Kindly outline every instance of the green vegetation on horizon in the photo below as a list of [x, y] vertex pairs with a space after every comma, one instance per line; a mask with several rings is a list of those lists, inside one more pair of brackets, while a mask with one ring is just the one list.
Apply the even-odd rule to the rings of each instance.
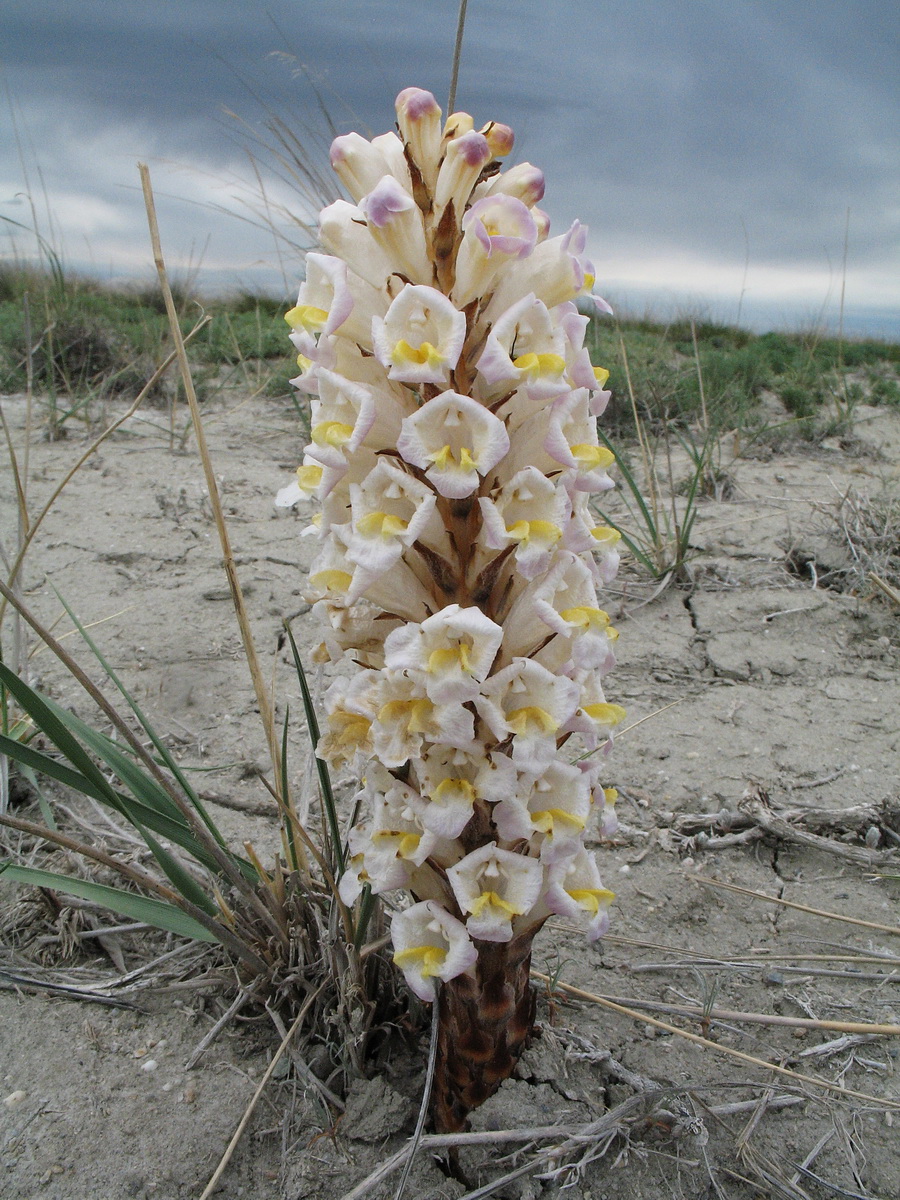
[[[765, 391], [779, 396], [799, 436], [808, 436], [817, 416], [831, 402], [845, 410], [858, 401], [900, 405], [900, 345], [873, 340], [840, 340], [812, 332], [755, 334], [741, 328], [682, 318], [665, 324], [652, 319], [592, 320], [587, 341], [594, 364], [608, 367], [615, 399], [603, 426], [613, 437], [632, 436], [634, 427], [620, 337], [624, 343], [638, 412], [650, 424], [691, 424], [701, 413], [700, 379], [711, 431], [753, 431], [761, 426], [760, 401]], [[25, 321], [30, 321], [34, 389], [62, 405], [63, 420], [87, 409], [92, 400], [135, 396], [171, 347], [163, 302], [158, 288], [116, 289], [53, 270], [45, 272], [14, 264], [0, 265], [0, 394], [25, 390], [29, 350]], [[201, 387], [246, 382], [237, 371], [253, 363], [254, 389], [275, 396], [290, 396], [288, 381], [297, 369], [282, 317], [289, 304], [248, 292], [228, 299], [202, 300], [183, 289], [175, 295], [185, 333], [205, 311], [212, 319], [192, 343], [191, 356]]]

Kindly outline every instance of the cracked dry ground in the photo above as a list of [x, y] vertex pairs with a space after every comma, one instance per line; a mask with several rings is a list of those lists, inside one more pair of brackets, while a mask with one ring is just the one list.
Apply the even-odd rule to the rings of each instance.
[[[626, 569], [607, 603], [621, 632], [618, 669], [608, 680], [609, 697], [628, 708], [628, 723], [653, 716], [621, 736], [609, 761], [609, 783], [619, 787], [622, 836], [600, 851], [606, 883], [618, 893], [611, 937], [594, 949], [558, 925], [543, 931], [534, 964], [594, 993], [756, 1012], [890, 1023], [900, 1022], [897, 978], [877, 966], [849, 967], [842, 954], [897, 951], [896, 938], [699, 886], [697, 873], [865, 920], [897, 926], [898, 884], [818, 851], [766, 839], [721, 851], [674, 845], [670, 815], [735, 809], [749, 784], [761, 786], [776, 805], [810, 803], [837, 809], [864, 801], [897, 803], [900, 696], [898, 616], [882, 602], [817, 587], [785, 565], [790, 549], [815, 548], [820, 562], [839, 551], [823, 537], [823, 513], [849, 485], [872, 495], [898, 487], [900, 416], [860, 408], [852, 445], [797, 449], [730, 466], [737, 490], [730, 502], [703, 501], [694, 531], [693, 591], [670, 589], [644, 605], [652, 589]], [[196, 457], [171, 453], [154, 414], [103, 446], [91, 468], [76, 476], [39, 535], [26, 571], [28, 599], [46, 620], [59, 616], [54, 585], [94, 628], [95, 637], [187, 765], [233, 765], [206, 778], [205, 793], [229, 838], [251, 838], [265, 858], [277, 844], [268, 818], [215, 805], [217, 800], [266, 808], [265, 794], [251, 773], [264, 754]], [[11, 1199], [100, 1200], [199, 1196], [264, 1069], [275, 1040], [263, 1023], [232, 1028], [186, 1073], [183, 1063], [221, 1010], [216, 997], [188, 992], [141, 997], [139, 1011], [119, 1011], [0, 991], [0, 1066], [4, 1096], [25, 1093], [14, 1105], [0, 1107], [0, 1192]], [[808, 1197], [832, 1196], [829, 1186], [886, 1199], [900, 1195], [900, 1167], [890, 1113], [808, 1091], [808, 1101], [762, 1116], [741, 1152], [736, 1139], [751, 1114], [704, 1120], [701, 1104], [744, 1100], [778, 1079], [628, 1017], [559, 997], [539, 1005], [544, 1030], [519, 1072], [474, 1118], [476, 1129], [588, 1121], [633, 1091], [585, 1046], [610, 1052], [625, 1069], [676, 1089], [695, 1084], [688, 1119], [675, 1140], [665, 1122], [648, 1121], [562, 1193], [571, 1200], [656, 1200], [713, 1195], [710, 1171], [725, 1196], [749, 1200], [767, 1189], [741, 1182], [760, 1164], [800, 1164], [826, 1134], [832, 1134], [809, 1168], [828, 1184], [802, 1177]], [[272, 1085], [223, 1181], [218, 1197], [336, 1200], [406, 1138], [423, 1079], [423, 1045], [409, 1043], [351, 1091], [350, 1114], [323, 1138], [324, 1114], [290, 1077]], [[288, 614], [307, 649], [317, 641], [317, 627], [300, 594], [313, 546], [297, 534], [309, 516], [277, 515], [270, 502], [295, 465], [301, 442], [289, 410], [236, 397], [208, 414], [207, 429], [260, 651], [272, 670], [282, 617]], [[881, 1096], [897, 1096], [895, 1038], [820, 1059], [802, 1053], [835, 1035], [725, 1022], [710, 1028], [719, 1043]], [[32, 447], [32, 496], [41, 502], [81, 450], [73, 441]], [[407, 1196], [460, 1196], [465, 1190], [423, 1158], [414, 1169]], [[85, 716], [89, 709], [44, 652], [32, 660], [42, 685]], [[7, 469], [0, 482], [2, 537], [11, 542], [12, 482]], [[299, 712], [296, 684], [282, 661], [278, 667], [280, 701]], [[560, 1184], [523, 1182], [505, 1195], [557, 1195]], [[18, 437], [23, 409], [14, 400], [3, 405]], [[124, 940], [125, 963], [139, 965], [143, 947]], [[304, 786], [303, 741], [298, 730], [295, 775]], [[149, 1053], [158, 1069], [140, 1069]]]

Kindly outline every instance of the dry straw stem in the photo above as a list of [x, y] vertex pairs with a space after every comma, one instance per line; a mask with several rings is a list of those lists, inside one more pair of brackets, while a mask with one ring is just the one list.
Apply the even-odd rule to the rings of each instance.
[[881, 924], [851, 917], [771, 896], [764, 893], [707, 877], [684, 872], [685, 878], [702, 885], [722, 889], [795, 910], [896, 936], [900, 936], [900, 927]]
[[155, 264], [164, 298], [181, 377], [188, 403], [223, 556], [223, 562], [268, 745], [276, 782], [281, 778], [281, 761], [272, 705], [262, 672], [244, 603], [229, 535], [219, 495], [217, 483], [206, 441], [201, 415], [167, 274], [162, 249], [149, 171], [146, 164], [138, 163]]
[[[712, 957], [706, 953], [682, 947], [673, 947], [664, 944], [607, 934], [603, 938], [604, 944], [627, 946], [642, 949], [656, 950], [694, 960], [693, 965], [739, 965], [756, 966], [771, 961], [782, 961], [847, 962], [873, 964], [881, 963], [900, 964], [900, 958], [885, 952], [876, 954], [828, 954], [772, 953], [768, 948], [758, 947], [748, 948], [743, 955]], [[640, 964], [630, 966], [630, 971], [651, 970], [655, 964]], [[680, 964], [670, 963], [658, 965], [672, 967]]]
[[[112, 434], [133, 416], [150, 391], [177, 358], [177, 351], [172, 351], [154, 372], [126, 412], [111, 423], [88, 447], [56, 487], [32, 524], [26, 510], [24, 488], [27, 483], [24, 470], [22, 486], [17, 485], [21, 513], [26, 531], [16, 557], [11, 566], [7, 582], [11, 588], [17, 577], [26, 553], [40, 526], [64, 489], [85, 463]], [[207, 315], [200, 320], [184, 339], [185, 346], [213, 319]], [[7, 432], [8, 449], [15, 476], [18, 482], [17, 458]], [[5, 596], [0, 603], [0, 624], [2, 622], [7, 602]], [[3, 423], [6, 430], [5, 418]]]
[[327, 980], [307, 998], [293, 1022], [285, 1034], [258, 1086], [230, 1141], [217, 1167], [202, 1194], [199, 1200], [208, 1200], [217, 1189], [220, 1180], [250, 1120], [258, 1102], [274, 1072], [277, 1065], [313, 1004], [327, 984]]
[[775, 1072], [796, 1082], [807, 1084], [847, 1098], [857, 1099], [884, 1108], [900, 1111], [900, 1102], [853, 1090], [832, 1082], [803, 1074], [720, 1044], [701, 1036], [687, 1031], [605, 998], [559, 981], [554, 983], [549, 976], [532, 970], [532, 977], [552, 988], [591, 1002], [643, 1023], [665, 1031], [751, 1065]]
[[868, 575], [870, 582], [900, 608], [900, 591], [899, 591], [873, 571], [870, 571]]
[[695, 1016], [705, 1020], [733, 1021], [832, 1032], [900, 1037], [900, 1024], [876, 1024], [801, 1018], [688, 1005], [670, 1004], [654, 1000], [646, 1000], [638, 998], [603, 995], [602, 999], [643, 1010], [649, 1010], [691, 1017]]

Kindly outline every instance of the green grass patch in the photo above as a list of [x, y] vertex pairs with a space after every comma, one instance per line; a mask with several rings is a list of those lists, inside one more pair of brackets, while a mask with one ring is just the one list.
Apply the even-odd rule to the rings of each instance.
[[625, 345], [632, 386], [640, 416], [651, 428], [666, 425], [692, 425], [702, 418], [704, 400], [710, 430], [715, 434], [734, 429], [752, 430], [762, 425], [761, 402], [766, 392], [780, 399], [790, 419], [806, 420], [818, 417], [828, 403], [845, 409], [860, 401], [876, 404], [900, 404], [900, 345], [873, 340], [850, 341], [816, 335], [773, 332], [758, 335], [743, 329], [701, 321], [678, 320], [665, 325], [644, 319], [613, 322], [604, 317], [591, 320], [587, 340], [593, 362], [610, 370], [610, 384], [617, 401], [604, 418], [604, 427], [615, 436], [633, 436], [634, 424], [621, 342]]
[[[136, 394], [171, 348], [164, 303], [158, 289], [117, 289], [54, 271], [42, 272], [16, 266], [0, 265], [0, 391], [10, 393], [26, 389], [30, 353], [34, 389], [49, 396], [84, 401]], [[177, 287], [175, 293], [182, 331], [186, 334], [205, 311], [213, 315], [210, 323], [194, 341], [190, 353], [193, 364], [210, 377], [216, 370], [251, 363], [264, 366], [254, 374], [265, 394], [288, 395], [288, 379], [297, 371], [282, 314], [290, 307], [269, 297], [242, 293], [231, 299], [206, 300]]]

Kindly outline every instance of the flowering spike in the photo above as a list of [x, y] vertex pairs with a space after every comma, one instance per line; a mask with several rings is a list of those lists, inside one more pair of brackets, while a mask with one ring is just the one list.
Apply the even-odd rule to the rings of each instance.
[[613, 456], [600, 441], [596, 423], [609, 401], [606, 369], [592, 363], [585, 342], [589, 321], [577, 304], [606, 308], [596, 295], [586, 229], [577, 221], [555, 238], [543, 211], [544, 174], [530, 163], [499, 169], [514, 142], [510, 128], [456, 111], [445, 120], [431, 92], [409, 87], [396, 98], [398, 135], [336, 137], [331, 162], [352, 199], [332, 203], [320, 214], [320, 243], [328, 253], [308, 255], [306, 279], [287, 318], [298, 357], [297, 386], [311, 397], [311, 437], [296, 479], [280, 491], [276, 503], [287, 507], [315, 494], [323, 511], [304, 531], [319, 541], [305, 592], [328, 621], [319, 660], [351, 665], [327, 690], [319, 756], [364, 777], [339, 895], [352, 905], [366, 887], [376, 894], [405, 889], [413, 901], [392, 918], [393, 957], [415, 995], [428, 1003], [442, 990], [433, 1112], [439, 1129], [456, 1129], [513, 1069], [535, 1017], [528, 975], [532, 938], [552, 913], [582, 921], [592, 939], [604, 933], [612, 899], [583, 843], [615, 833], [614, 790], [602, 787], [603, 760], [625, 711], [605, 697], [601, 681], [612, 665], [615, 636], [602, 594], [617, 569], [619, 532], [597, 521], [591, 496], [612, 486]]

